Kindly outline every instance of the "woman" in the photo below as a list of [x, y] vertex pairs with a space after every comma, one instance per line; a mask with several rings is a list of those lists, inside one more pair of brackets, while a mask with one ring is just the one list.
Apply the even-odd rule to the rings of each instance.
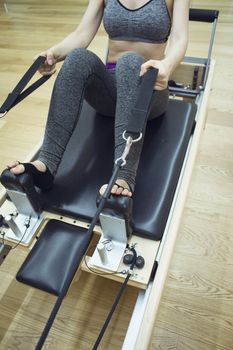
[[[26, 171], [32, 174], [35, 185], [44, 190], [50, 189], [60, 161], [77, 122], [84, 97], [99, 113], [108, 116], [115, 116], [115, 159], [121, 156], [124, 148], [124, 141], [122, 137], [131, 110], [135, 104], [137, 88], [141, 76], [151, 67], [159, 68], [159, 73], [155, 86], [150, 110], [149, 119], [156, 118], [165, 112], [168, 101], [168, 81], [171, 74], [183, 58], [187, 47], [188, 35], [189, 0], [89, 0], [89, 4], [79, 26], [63, 40], [59, 43], [41, 54], [46, 57], [45, 64], [39, 68], [42, 75], [54, 74], [56, 62], [65, 60], [57, 77], [53, 91], [46, 128], [44, 140], [38, 159], [31, 163], [13, 162], [7, 165], [11, 172], [17, 175]], [[127, 160], [127, 164], [120, 170], [119, 177], [112, 189], [112, 194], [132, 196], [143, 140], [133, 146]], [[102, 18], [106, 32], [109, 36], [109, 50], [106, 65], [93, 53], [86, 49], [94, 37], [101, 23]], [[106, 188], [105, 184], [99, 189], [102, 195]]]

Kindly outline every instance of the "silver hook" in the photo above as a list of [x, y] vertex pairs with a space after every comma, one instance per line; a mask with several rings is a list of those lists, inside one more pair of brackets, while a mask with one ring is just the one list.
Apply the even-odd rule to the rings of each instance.
[[[138, 142], [142, 137], [142, 133], [140, 133], [139, 137], [135, 139], [134, 138], [133, 140], [131, 136], [132, 142], [133, 143]], [[125, 137], [127, 131], [126, 130], [124, 131], [122, 136], [125, 141], [127, 141], [128, 137], [127, 139], [126, 136]]]
[[126, 158], [130, 150], [131, 146], [133, 142], [132, 138], [130, 135], [127, 139], [123, 137], [126, 141], [126, 145], [124, 150], [122, 156], [117, 159], [116, 159], [115, 163], [117, 166], [118, 161], [121, 160], [123, 161], [121, 165], [122, 166], [124, 166], [126, 163]]
[[0, 119], [4, 117], [6, 115], [8, 111], [4, 111], [6, 112], [0, 113]]

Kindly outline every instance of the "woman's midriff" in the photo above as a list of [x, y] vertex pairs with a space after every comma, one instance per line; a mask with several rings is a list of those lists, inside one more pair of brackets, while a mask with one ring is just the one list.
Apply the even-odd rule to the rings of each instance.
[[109, 62], [115, 62], [124, 54], [128, 52], [135, 52], [145, 58], [145, 60], [155, 59], [156, 60], [160, 60], [164, 58], [164, 55], [167, 43], [158, 44], [148, 43], [139, 42], [127, 41], [123, 41], [109, 40], [109, 50], [107, 60]]

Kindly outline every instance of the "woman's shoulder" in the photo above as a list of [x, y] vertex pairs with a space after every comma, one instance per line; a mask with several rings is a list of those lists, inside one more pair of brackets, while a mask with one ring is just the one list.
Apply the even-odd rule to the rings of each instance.
[[105, 6], [105, 2], [107, 1], [104, 0], [89, 0], [89, 2], [87, 8], [88, 10], [99, 11], [99, 10], [103, 10]]
[[93, 4], [92, 3], [96, 5], [105, 5], [107, 1], [108, 0], [89, 0], [89, 4]]

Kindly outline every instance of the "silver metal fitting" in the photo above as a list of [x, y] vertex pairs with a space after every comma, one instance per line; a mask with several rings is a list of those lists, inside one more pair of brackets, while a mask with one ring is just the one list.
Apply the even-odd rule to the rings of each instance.
[[129, 152], [133, 142], [133, 140], [131, 136], [130, 135], [127, 139], [123, 137], [126, 141], [126, 145], [122, 155], [120, 156], [122, 157], [117, 158], [115, 162], [116, 166], [117, 164], [121, 159], [123, 161], [121, 165], [124, 166], [126, 163], [126, 158]]
[[142, 133], [140, 133], [139, 137], [135, 139], [133, 139], [130, 135], [127, 139], [126, 137], [127, 136], [125, 136], [127, 131], [126, 130], [124, 131], [122, 136], [125, 141], [127, 141], [130, 136], [133, 144], [134, 143], [135, 143], [141, 140], [142, 136]]
[[4, 111], [6, 112], [0, 113], [0, 119], [4, 117], [6, 115], [8, 111]]
[[21, 237], [23, 233], [17, 224], [12, 216], [12, 215], [9, 214], [4, 217], [4, 219], [7, 224], [11, 229], [13, 233], [14, 233], [16, 237], [21, 238]]

